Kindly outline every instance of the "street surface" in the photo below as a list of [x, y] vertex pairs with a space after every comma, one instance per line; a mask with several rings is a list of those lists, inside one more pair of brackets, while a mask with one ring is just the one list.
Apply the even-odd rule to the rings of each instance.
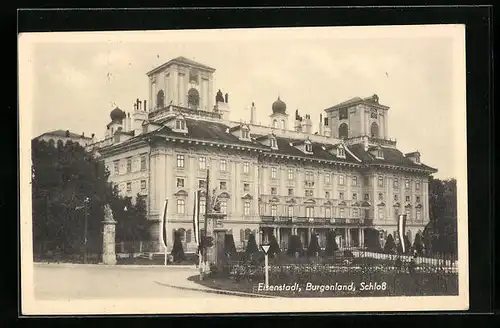
[[169, 267], [153, 266], [133, 267], [124, 265], [116, 266], [92, 265], [50, 264], [34, 264], [34, 286], [36, 299], [43, 300], [76, 300], [114, 298], [201, 298], [205, 297], [230, 299], [239, 297], [192, 290], [184, 290], [177, 288], [165, 286], [166, 285], [204, 289], [208, 289], [186, 279], [197, 274], [198, 270], [192, 267]]

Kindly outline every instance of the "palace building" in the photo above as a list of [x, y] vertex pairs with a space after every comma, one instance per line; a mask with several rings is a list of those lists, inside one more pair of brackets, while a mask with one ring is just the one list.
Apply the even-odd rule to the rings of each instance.
[[[293, 113], [293, 126], [289, 126], [290, 113], [284, 100], [279, 98], [269, 106], [269, 121], [267, 125], [256, 124], [256, 106], [252, 103], [249, 122], [228, 120], [231, 109], [229, 95], [219, 90], [214, 94], [213, 76], [215, 69], [179, 56], [148, 72], [149, 96], [147, 100], [136, 100], [130, 113], [116, 107], [111, 112], [104, 139], [87, 146], [99, 153], [110, 173], [110, 181], [117, 185], [123, 195], [145, 197], [153, 240], [158, 240], [160, 219], [164, 200], [169, 199], [168, 222], [169, 237], [176, 231], [181, 232], [186, 251], [196, 250], [192, 221], [194, 193], [205, 187], [208, 169], [210, 176], [210, 188], [219, 188], [221, 211], [227, 214], [223, 223], [224, 229], [233, 234], [237, 248], [244, 247], [251, 232], [261, 241], [274, 234], [282, 248], [286, 248], [289, 234], [299, 235], [305, 248], [312, 233], [317, 233], [321, 247], [325, 247], [327, 230], [336, 229], [342, 247], [364, 245], [366, 229], [377, 229], [382, 243], [389, 233], [395, 234], [398, 213], [407, 214], [408, 236], [412, 243], [416, 232], [423, 230], [429, 219], [428, 176], [437, 171], [421, 162], [419, 152], [404, 153], [397, 149], [395, 140], [388, 138], [389, 108], [381, 103], [377, 95], [364, 98], [357, 97], [326, 109], [314, 125], [310, 114], [300, 115], [298, 110]], [[201, 197], [202, 213], [206, 200]], [[317, 123], [317, 132], [312, 131]]]

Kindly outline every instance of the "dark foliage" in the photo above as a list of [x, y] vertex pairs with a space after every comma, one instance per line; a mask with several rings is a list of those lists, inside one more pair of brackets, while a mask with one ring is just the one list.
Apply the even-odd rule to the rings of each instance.
[[392, 234], [389, 234], [387, 237], [386, 244], [385, 242], [384, 248], [384, 252], [389, 254], [390, 253], [394, 253], [396, 249], [396, 245], [393, 237]]
[[268, 252], [269, 256], [270, 257], [272, 258], [281, 252], [280, 248], [274, 235], [271, 235], [270, 240], [270, 247]]
[[234, 236], [231, 234], [227, 234], [225, 235], [224, 244], [224, 250], [226, 254], [227, 254], [229, 258], [233, 258], [237, 253], [234, 240]]
[[255, 236], [254, 234], [250, 234], [249, 237], [246, 249], [246, 252], [245, 252], [247, 256], [251, 256], [259, 252], [259, 250], [257, 246]]
[[371, 228], [367, 228], [369, 229], [365, 229], [364, 233], [365, 239], [365, 246], [369, 251], [380, 252], [382, 249], [379, 239], [379, 231], [375, 229]]
[[337, 251], [338, 250], [338, 246], [335, 239], [335, 232], [331, 230], [329, 232], [328, 230], [327, 236], [325, 252], [327, 256], [334, 256], [336, 250]]
[[171, 253], [174, 262], [180, 262], [184, 260], [185, 258], [185, 254], [183, 248], [183, 246], [181, 240], [181, 236], [179, 231], [175, 231], [174, 236], [174, 242], [173, 247]]
[[309, 245], [307, 249], [307, 256], [309, 257], [313, 257], [317, 255], [321, 250], [321, 248], [320, 248], [317, 235], [314, 232], [312, 235], [311, 233], [310, 241]]
[[423, 242], [421, 233], [417, 233], [415, 236], [414, 242], [413, 244], [413, 248], [416, 252], [417, 255], [423, 255]]
[[287, 252], [287, 254], [291, 255], [295, 255], [297, 252], [299, 255], [299, 256], [303, 254], [303, 248], [302, 243], [299, 236], [297, 235], [290, 235], [289, 240]]

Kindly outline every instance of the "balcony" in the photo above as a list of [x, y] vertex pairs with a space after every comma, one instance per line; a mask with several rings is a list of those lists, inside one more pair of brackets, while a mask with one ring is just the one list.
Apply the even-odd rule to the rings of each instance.
[[199, 116], [212, 118], [217, 119], [221, 119], [221, 114], [217, 112], [199, 110], [191, 108], [182, 107], [180, 106], [171, 105], [158, 109], [152, 110], [154, 111], [149, 112], [148, 117], [149, 120], [154, 120], [162, 118], [162, 116], [166, 116], [170, 113], [183, 113], [183, 114]]
[[364, 220], [360, 218], [335, 218], [313, 217], [310, 218], [306, 217], [300, 217], [278, 216], [261, 216], [262, 223], [286, 224], [289, 225], [293, 224], [298, 226], [305, 225], [309, 226], [312, 225], [334, 226], [345, 225], [350, 226], [369, 225], [369, 226], [373, 225], [373, 220]]

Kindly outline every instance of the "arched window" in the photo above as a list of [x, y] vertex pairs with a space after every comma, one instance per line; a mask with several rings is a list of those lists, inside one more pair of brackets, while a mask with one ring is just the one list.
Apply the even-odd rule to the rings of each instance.
[[165, 101], [164, 96], [164, 92], [163, 90], [159, 90], [157, 94], [157, 103], [156, 101], [157, 108], [163, 108], [164, 106]]
[[197, 90], [193, 88], [191, 88], [188, 92], [188, 107], [194, 109], [198, 109], [199, 105], [199, 94]]
[[278, 122], [275, 118], [275, 120], [273, 120], [273, 126], [274, 128], [278, 128]]
[[285, 120], [281, 120], [281, 129], [285, 129]]
[[180, 238], [181, 242], [185, 242], [186, 240], [186, 230], [184, 228], [180, 228], [178, 231]]
[[377, 123], [375, 122], [373, 122], [371, 126], [371, 137], [376, 138], [378, 138], [379, 134], [379, 128]]
[[247, 228], [246, 230], [245, 228], [244, 235], [244, 240], [247, 241], [248, 241], [249, 238], [251, 233], [252, 233], [251, 229]]
[[339, 128], [339, 138], [347, 138], [348, 136], [348, 127], [346, 123], [342, 123]]
[[192, 236], [192, 230], [190, 229], [188, 229], [186, 233], [186, 242], [189, 243], [191, 242]]
[[289, 205], [288, 208], [288, 215], [289, 217], [293, 217], [294, 215], [294, 207], [293, 205]]

